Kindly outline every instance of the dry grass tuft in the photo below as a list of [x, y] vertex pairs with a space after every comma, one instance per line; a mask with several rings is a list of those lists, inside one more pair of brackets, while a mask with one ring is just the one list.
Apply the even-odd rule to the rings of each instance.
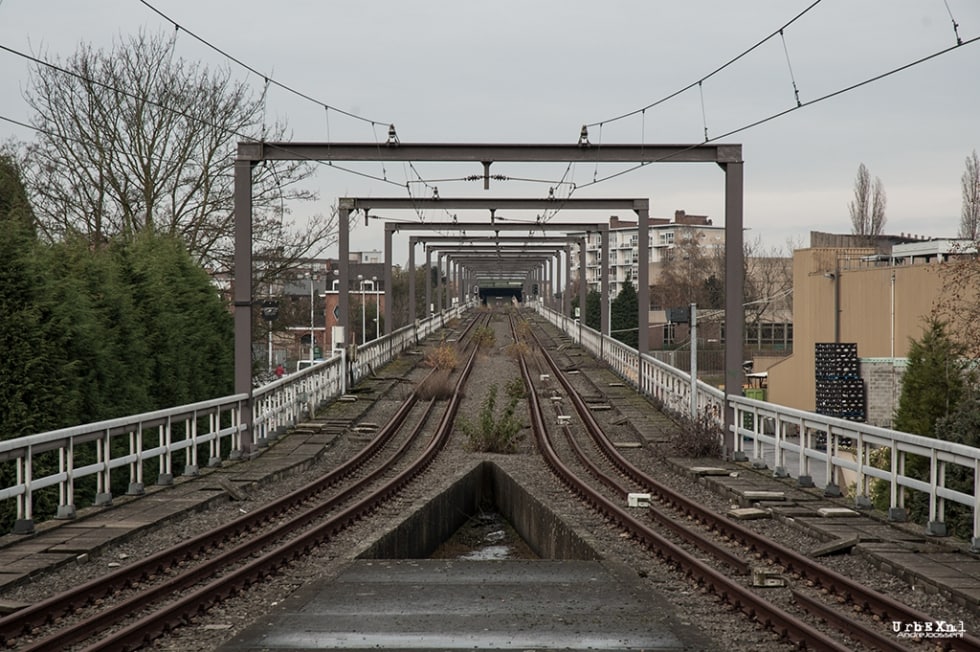
[[421, 381], [415, 391], [418, 398], [424, 401], [433, 400], [444, 400], [450, 398], [453, 392], [453, 385], [450, 379], [451, 370], [447, 369], [435, 369]]
[[450, 344], [444, 342], [434, 349], [426, 354], [423, 364], [437, 370], [446, 370], [451, 371], [455, 369], [458, 363], [458, 354], [456, 348]]

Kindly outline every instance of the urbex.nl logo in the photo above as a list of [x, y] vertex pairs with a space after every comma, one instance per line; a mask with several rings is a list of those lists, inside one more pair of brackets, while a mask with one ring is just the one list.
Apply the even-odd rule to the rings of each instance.
[[946, 621], [914, 621], [910, 622], [892, 621], [892, 630], [901, 638], [963, 638], [965, 630], [963, 621], [954, 622]]

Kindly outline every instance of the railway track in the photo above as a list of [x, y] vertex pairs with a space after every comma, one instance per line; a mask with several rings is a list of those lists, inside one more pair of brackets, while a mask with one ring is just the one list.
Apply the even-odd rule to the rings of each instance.
[[0, 639], [5, 647], [20, 650], [130, 650], [142, 646], [226, 598], [248, 588], [370, 514], [392, 499], [431, 464], [448, 439], [460, 400], [460, 393], [474, 364], [478, 348], [469, 336], [475, 327], [489, 320], [489, 315], [477, 315], [462, 332], [459, 345], [466, 358], [434, 429], [428, 426], [439, 402], [432, 400], [421, 402], [413, 391], [365, 448], [323, 477], [228, 524], [91, 581], [0, 618]]
[[[693, 501], [645, 473], [622, 454], [600, 426], [583, 397], [531, 329], [524, 329], [532, 341], [535, 360], [543, 361], [536, 374], [531, 371], [527, 357], [521, 359], [521, 370], [529, 391], [529, 409], [538, 447], [548, 464], [565, 485], [610, 522], [626, 531], [636, 542], [682, 570], [697, 585], [781, 637], [807, 649], [849, 650], [855, 640], [874, 650], [909, 650], [899, 638], [881, 634], [888, 621], [935, 622], [930, 616], [868, 588]], [[794, 612], [768, 599], [773, 589], [754, 590], [749, 580], [754, 567], [763, 562], [781, 576], [789, 576], [802, 586], [787, 588]], [[937, 640], [944, 650], [980, 650], [980, 639], [970, 636]], [[635, 510], [624, 508], [629, 492], [648, 494], [656, 501], [638, 518]], [[544, 403], [552, 405], [557, 416], [567, 398], [581, 427], [573, 428], [567, 415], [546, 419]], [[543, 377], [558, 383], [547, 398], [540, 395], [535, 387]], [[589, 441], [584, 445], [577, 440], [575, 430], [586, 432]], [[571, 461], [559, 454], [560, 447], [570, 452]], [[828, 635], [827, 630], [843, 633], [845, 638]], [[554, 435], [554, 429], [560, 430], [564, 444]], [[519, 337], [516, 327], [512, 326], [515, 339]], [[713, 560], [710, 566], [703, 557]]]
[[[627, 459], [593, 418], [596, 388], [583, 389], [585, 374], [568, 378], [543, 344], [530, 340], [534, 354], [522, 363], [522, 372], [531, 397], [532, 422], [543, 427], [536, 444], [553, 470], [565, 468], [561, 480], [619, 532], [628, 532], [630, 541], [682, 570], [701, 592], [713, 594], [752, 621], [807, 649], [852, 649], [849, 643], [827, 634], [829, 630], [841, 630], [866, 617], [880, 620], [933, 621], [925, 615], [899, 605], [874, 604], [857, 592], [863, 587], [831, 582], [832, 572], [825, 579], [822, 568], [795, 552], [768, 548], [770, 542], [739, 524], [673, 492]], [[378, 480], [355, 491], [353, 486], [378, 469], [404, 488], [419, 472], [408, 471], [407, 461], [438, 454], [442, 445], [431, 431], [413, 436], [406, 431], [437, 419], [421, 414], [436, 407], [413, 394], [370, 442], [352, 458], [319, 480], [326, 487], [318, 492], [309, 485], [283, 498], [281, 508], [265, 507], [227, 525], [230, 534], [223, 541], [211, 541], [217, 530], [182, 544], [182, 557], [147, 558], [139, 571], [135, 562], [115, 573], [116, 586], [94, 582], [1, 619], [0, 632], [4, 645], [21, 649], [135, 649], [166, 633], [198, 618], [217, 603], [275, 574], [313, 548], [332, 541], [348, 524], [367, 518], [399, 492]], [[231, 552], [241, 541], [262, 536], [286, 519], [314, 509], [328, 495], [347, 494], [349, 498], [296, 526], [295, 549], [286, 552], [284, 542], [268, 543], [261, 552]], [[782, 605], [772, 605], [766, 598], [775, 590], [754, 591], [748, 582], [752, 569], [763, 563], [793, 579], [794, 588], [782, 589]], [[438, 421], [447, 436], [459, 404], [459, 391], [474, 360], [473, 348]], [[895, 638], [879, 635], [888, 626], [879, 622], [863, 640], [867, 649], [924, 649], [900, 647]], [[201, 560], [228, 553], [217, 565], [222, 576], [191, 581]], [[647, 492], [655, 499], [649, 510], [623, 508], [628, 492]], [[578, 404], [578, 424], [556, 429], [558, 410]], [[973, 638], [941, 640], [947, 649], [978, 649]], [[104, 614], [119, 605], [119, 610], [132, 612], [124, 622]], [[184, 586], [160, 583], [175, 577], [183, 577]], [[819, 614], [806, 623], [801, 608]], [[469, 321], [467, 333], [484, 322]], [[355, 501], [373, 504], [356, 511]], [[150, 604], [150, 591], [161, 594]], [[526, 329], [514, 338], [529, 338]], [[854, 641], [865, 635], [851, 632]]]

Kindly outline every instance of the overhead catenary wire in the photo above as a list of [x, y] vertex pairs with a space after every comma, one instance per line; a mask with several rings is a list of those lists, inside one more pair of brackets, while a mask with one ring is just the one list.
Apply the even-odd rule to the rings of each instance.
[[373, 125], [381, 124], [386, 125], [391, 124], [391, 121], [381, 121], [373, 120], [339, 108], [317, 99], [284, 83], [270, 77], [222, 49], [180, 24], [146, 0], [138, 0], [147, 8], [172, 25], [176, 29], [184, 32], [202, 44], [257, 76], [266, 80], [266, 82], [301, 98], [323, 107], [327, 110], [332, 110], [342, 115]]
[[822, 2], [822, 0], [816, 0], [779, 28], [737, 55], [695, 81], [665, 96], [642, 107], [604, 120], [586, 123], [586, 128], [618, 121], [642, 113], [682, 94], [721, 72], [763, 45], [794, 23]]
[[[348, 172], [371, 179], [380, 181], [401, 187], [405, 187], [409, 182], [400, 183], [387, 178], [386, 170], [384, 170], [384, 165], [382, 162], [382, 175], [379, 177], [375, 175], [356, 170], [345, 168], [341, 166], [336, 166], [331, 162], [327, 162], [326, 164], [332, 167], [337, 167], [338, 170]], [[740, 132], [763, 123], [790, 112], [792, 110], [787, 110], [772, 115], [768, 117], [744, 126], [720, 136], [716, 136], [710, 139], [706, 137], [704, 143], [714, 142], [729, 135]], [[843, 92], [846, 92], [866, 83], [870, 83], [870, 82], [893, 73], [886, 73], [886, 74], [866, 81], [825, 96], [811, 101], [804, 104], [797, 100], [797, 108], [802, 108], [807, 105], [812, 104], [827, 99]], [[591, 183], [586, 184], [586, 186], [602, 182], [619, 175], [627, 173], [641, 166], [649, 163], [645, 162], [628, 170], [618, 172], [614, 175], [598, 178], [594, 175]], [[795, 18], [786, 25], [790, 24], [812, 8], [819, 4], [819, 0], [813, 3], [803, 12], [802, 12]], [[332, 108], [324, 104], [324, 109], [327, 121], [328, 139], [329, 141], [329, 109]], [[580, 186], [573, 183], [569, 187], [569, 192], [568, 197], [571, 197]], [[977, 39], [972, 39], [964, 43], [958, 38], [957, 47], [974, 42]], [[355, 116], [366, 122], [370, 123], [373, 125], [380, 124], [379, 122]], [[645, 112], [648, 107], [645, 107], [639, 111], [645, 120]], [[268, 78], [263, 75], [262, 78], [266, 80], [267, 84], [273, 83]], [[256, 140], [253, 138], [244, 136], [242, 137], [248, 140]], [[149, 3], [145, 2], [144, 3], [147, 7], [154, 8]], [[777, 34], [782, 34], [782, 28], [774, 33]], [[425, 182], [425, 180], [419, 175], [420, 181]], [[566, 168], [566, 174], [571, 168], [570, 166]], [[956, 26], [956, 22], [953, 19], [954, 30]], [[928, 57], [918, 61], [920, 62], [932, 57]], [[550, 219], [547, 215], [549, 211], [546, 211], [546, 219]], [[262, 74], [252, 69], [255, 74]], [[188, 32], [190, 34], [196, 38], [200, 38], [195, 35]], [[932, 56], [944, 53], [949, 50], [947, 50]], [[914, 62], [907, 67], [914, 65], [918, 62]], [[747, 53], [753, 49], [751, 48], [745, 52]], [[377, 143], [377, 136], [375, 132], [375, 139]], [[905, 67], [901, 68], [896, 70], [896, 71], [904, 69]], [[948, 2], [947, 4], [947, 11], [949, 11]], [[3, 48], [9, 51], [12, 51], [8, 48]], [[304, 160], [301, 156], [298, 160]], [[950, 16], [952, 20], [952, 15], [950, 11]], [[555, 214], [557, 214], [558, 210], [555, 210]], [[601, 123], [600, 124], [600, 133], [601, 131]], [[179, 25], [175, 25], [176, 27], [180, 27]], [[794, 89], [795, 87], [795, 79], [794, 81]], [[737, 58], [732, 60], [733, 61], [737, 60]], [[382, 146], [379, 143], [379, 148]], [[220, 52], [216, 47], [215, 49]], [[707, 77], [701, 79], [707, 79]], [[34, 128], [27, 125], [30, 128]], [[183, 31], [187, 32], [186, 29]], [[718, 69], [720, 70], [724, 67]]]
[[700, 146], [716, 142], [734, 135], [757, 127], [794, 112], [828, 100], [889, 77], [949, 53], [959, 48], [974, 44], [980, 40], [978, 36], [941, 50], [932, 53], [908, 63], [813, 99], [805, 101], [800, 104], [772, 114], [710, 138], [654, 160], [641, 162], [596, 180], [577, 185], [577, 190], [598, 184], [633, 172], [652, 163], [666, 162], [679, 155]]
[[[226, 126], [200, 118], [180, 108], [163, 103], [151, 98], [143, 97], [132, 91], [114, 86], [50, 62], [33, 55], [22, 52], [0, 43], [0, 50], [18, 56], [35, 64], [46, 67], [62, 74], [67, 75], [117, 94], [142, 102], [180, 116], [188, 120], [228, 134], [243, 141], [257, 143], [262, 141], [254, 136], [230, 129]], [[294, 156], [295, 160], [317, 164], [351, 174], [401, 187], [405, 184], [347, 167], [334, 164], [333, 161], [324, 161], [306, 156], [283, 146], [279, 148]], [[68, 138], [63, 134], [53, 133], [30, 124], [0, 115], [0, 119], [25, 128], [57, 138]], [[132, 154], [128, 149], [112, 149], [117, 153]], [[166, 162], [166, 158], [150, 157], [154, 160]]]

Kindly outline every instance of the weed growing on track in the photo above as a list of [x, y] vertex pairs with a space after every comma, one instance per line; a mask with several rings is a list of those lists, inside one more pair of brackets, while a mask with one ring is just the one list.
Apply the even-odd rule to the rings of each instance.
[[518, 341], [511, 344], [507, 347], [507, 354], [511, 359], [517, 360], [530, 354], [531, 350], [529, 346], [526, 343]]
[[695, 420], [685, 416], [680, 418], [682, 430], [678, 437], [674, 437], [674, 447], [678, 454], [684, 457], [694, 458], [707, 457], [722, 457], [722, 431], [710, 416], [706, 414], [701, 414]]
[[456, 348], [449, 343], [443, 342], [437, 347], [426, 354], [423, 364], [434, 369], [451, 371], [456, 368], [458, 361], [458, 354]]
[[475, 329], [473, 335], [473, 339], [477, 347], [482, 350], [490, 348], [494, 346], [496, 342], [496, 336], [494, 330], [489, 326], [482, 326]]
[[457, 422], [458, 427], [467, 437], [470, 450], [478, 452], [515, 453], [522, 438], [522, 422], [516, 418], [515, 413], [519, 399], [512, 396], [499, 418], [496, 413], [497, 387], [494, 383], [488, 388], [476, 424], [465, 417], [460, 417]]
[[527, 389], [522, 378], [518, 376], [513, 378], [505, 384], [504, 389], [508, 397], [513, 400], [525, 399], [527, 395]]
[[432, 373], [428, 374], [419, 384], [415, 391], [416, 395], [419, 400], [425, 401], [434, 399], [439, 400], [444, 400], [450, 398], [453, 393], [453, 385], [450, 379], [451, 370], [447, 369], [435, 369]]

